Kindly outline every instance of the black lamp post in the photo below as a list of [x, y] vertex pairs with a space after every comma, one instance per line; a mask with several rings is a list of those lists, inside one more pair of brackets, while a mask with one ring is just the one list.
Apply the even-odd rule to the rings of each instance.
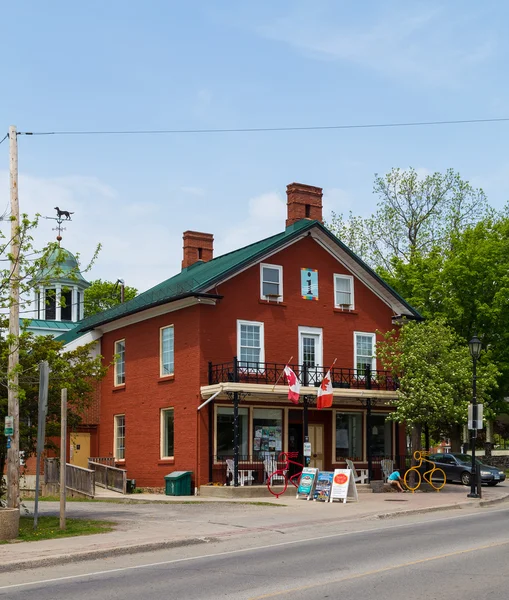
[[476, 490], [477, 482], [477, 469], [475, 451], [475, 447], [477, 435], [477, 406], [476, 383], [476, 364], [481, 352], [481, 341], [476, 335], [470, 340], [469, 345], [470, 352], [473, 360], [472, 396], [472, 419], [471, 442], [472, 459], [471, 480], [471, 490], [467, 497], [474, 498], [479, 498], [479, 495]]

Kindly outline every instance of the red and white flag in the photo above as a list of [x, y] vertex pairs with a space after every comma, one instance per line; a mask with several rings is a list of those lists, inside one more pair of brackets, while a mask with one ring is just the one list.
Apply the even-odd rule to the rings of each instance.
[[329, 370], [323, 380], [317, 392], [317, 409], [327, 408], [331, 407], [333, 402], [333, 391], [331, 378]]
[[297, 377], [291, 368], [287, 364], [284, 369], [284, 373], [289, 386], [288, 398], [293, 404], [298, 404], [300, 393], [300, 383]]

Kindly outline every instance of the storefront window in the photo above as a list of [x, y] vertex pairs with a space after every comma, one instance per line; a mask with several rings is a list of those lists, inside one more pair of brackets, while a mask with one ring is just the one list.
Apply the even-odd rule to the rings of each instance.
[[358, 460], [362, 460], [362, 413], [342, 413], [336, 412], [336, 439], [335, 443], [336, 449], [336, 461], [340, 461], [346, 458]]
[[388, 415], [372, 414], [370, 419], [372, 448], [372, 456], [392, 456], [392, 421], [387, 419]]
[[[234, 432], [233, 407], [218, 407], [216, 415], [217, 455], [218, 458], [229, 458], [234, 456]], [[248, 452], [248, 408], [239, 408], [239, 415], [238, 419], [239, 431], [239, 457], [246, 460]]]
[[274, 409], [253, 409], [253, 455], [261, 460], [265, 459], [267, 454], [279, 454], [282, 450], [282, 410]]

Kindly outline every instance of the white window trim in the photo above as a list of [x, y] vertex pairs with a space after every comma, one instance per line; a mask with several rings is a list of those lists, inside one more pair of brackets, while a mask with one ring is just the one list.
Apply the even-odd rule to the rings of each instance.
[[279, 289], [280, 293], [276, 300], [278, 302], [283, 301], [283, 268], [281, 265], [277, 265], [266, 263], [260, 263], [260, 298], [267, 301], [274, 300], [274, 296], [267, 296], [263, 294], [263, 268], [265, 267], [274, 269], [279, 271]]
[[173, 414], [173, 426], [174, 432], [173, 430], [174, 440], [174, 451], [175, 449], [175, 412], [174, 407], [166, 407], [161, 409], [160, 410], [160, 458], [163, 460], [170, 459], [174, 459], [174, 454], [172, 455], [165, 456], [163, 451], [164, 447], [164, 436], [163, 438], [164, 430], [164, 412], [172, 410]]
[[354, 310], [355, 306], [354, 291], [354, 280], [353, 276], [349, 275], [337, 274], [333, 274], [334, 292], [334, 307], [340, 309], [345, 309], [345, 305], [341, 305], [336, 303], [337, 292], [338, 292], [337, 288], [336, 283], [338, 279], [346, 279], [350, 280], [350, 288], [351, 302], [348, 306], [347, 310]]
[[[126, 437], [126, 425], [125, 414], [118, 414], [114, 416], [114, 432], [113, 451], [113, 455], [116, 462], [125, 462]], [[117, 453], [117, 449], [118, 433], [117, 435], [118, 426], [117, 421], [119, 417], [124, 417], [124, 458], [118, 458]]]
[[125, 337], [124, 339], [116, 340], [114, 343], [114, 355], [117, 355], [117, 344], [124, 342], [124, 355], [123, 359], [124, 369], [124, 382], [118, 384], [118, 375], [117, 371], [118, 363], [118, 358], [115, 359], [114, 368], [114, 387], [120, 387], [125, 385], [126, 364], [125, 357], [125, 351], [126, 347], [125, 342]]
[[[371, 368], [372, 371], [376, 371], [376, 364], [377, 366], [376, 357], [376, 333], [366, 332], [354, 331], [354, 349], [353, 366], [354, 370], [357, 370], [357, 336], [359, 335], [371, 337], [373, 341], [373, 352]], [[356, 375], [364, 375], [364, 373], [358, 374]]]
[[[174, 376], [175, 366], [175, 333], [174, 326], [173, 324], [166, 326], [160, 328], [160, 362], [159, 360], [160, 368], [160, 376], [161, 378]], [[163, 370], [163, 331], [170, 328], [173, 329], [173, 371], [170, 373], [164, 373]]]
[[302, 336], [307, 334], [310, 335], [316, 335], [319, 337], [319, 341], [317, 351], [317, 366], [323, 366], [323, 332], [322, 328], [316, 328], [304, 326], [298, 326], [298, 338], [299, 360], [299, 365], [303, 365], [303, 351]]
[[237, 320], [237, 357], [239, 362], [242, 362], [241, 355], [241, 325], [255, 325], [260, 327], [260, 356], [259, 363], [265, 363], [265, 353], [264, 330], [264, 323], [260, 322], [243, 320]]

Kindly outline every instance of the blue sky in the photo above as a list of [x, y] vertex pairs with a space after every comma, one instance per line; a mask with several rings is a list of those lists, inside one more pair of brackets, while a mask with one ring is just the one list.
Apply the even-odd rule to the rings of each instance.
[[[12, 123], [21, 131], [180, 129], [307, 126], [509, 117], [507, 69], [509, 50], [507, 31], [509, 4], [449, 0], [441, 2], [366, 1], [357, 3], [332, 0], [266, 2], [143, 0], [89, 0], [85, 3], [24, 1], [2, 5], [2, 93], [0, 97], [0, 139]], [[412, 166], [427, 173], [452, 167], [476, 186], [483, 186], [493, 207], [500, 208], [508, 201], [509, 159], [506, 151], [509, 123], [387, 129], [133, 136], [44, 136], [19, 138], [20, 200], [22, 211], [52, 216], [56, 205], [76, 213], [64, 234], [64, 246], [87, 259], [98, 241], [104, 248], [88, 278], [122, 279], [143, 290], [180, 270], [182, 231], [192, 229], [214, 233], [216, 255], [284, 229], [286, 184], [296, 181], [324, 187], [325, 216], [332, 210], [367, 215], [375, 210], [377, 198], [372, 194], [373, 174]], [[8, 204], [8, 143], [0, 145], [0, 202]], [[40, 244], [54, 237], [51, 221], [42, 221], [36, 238]]]

